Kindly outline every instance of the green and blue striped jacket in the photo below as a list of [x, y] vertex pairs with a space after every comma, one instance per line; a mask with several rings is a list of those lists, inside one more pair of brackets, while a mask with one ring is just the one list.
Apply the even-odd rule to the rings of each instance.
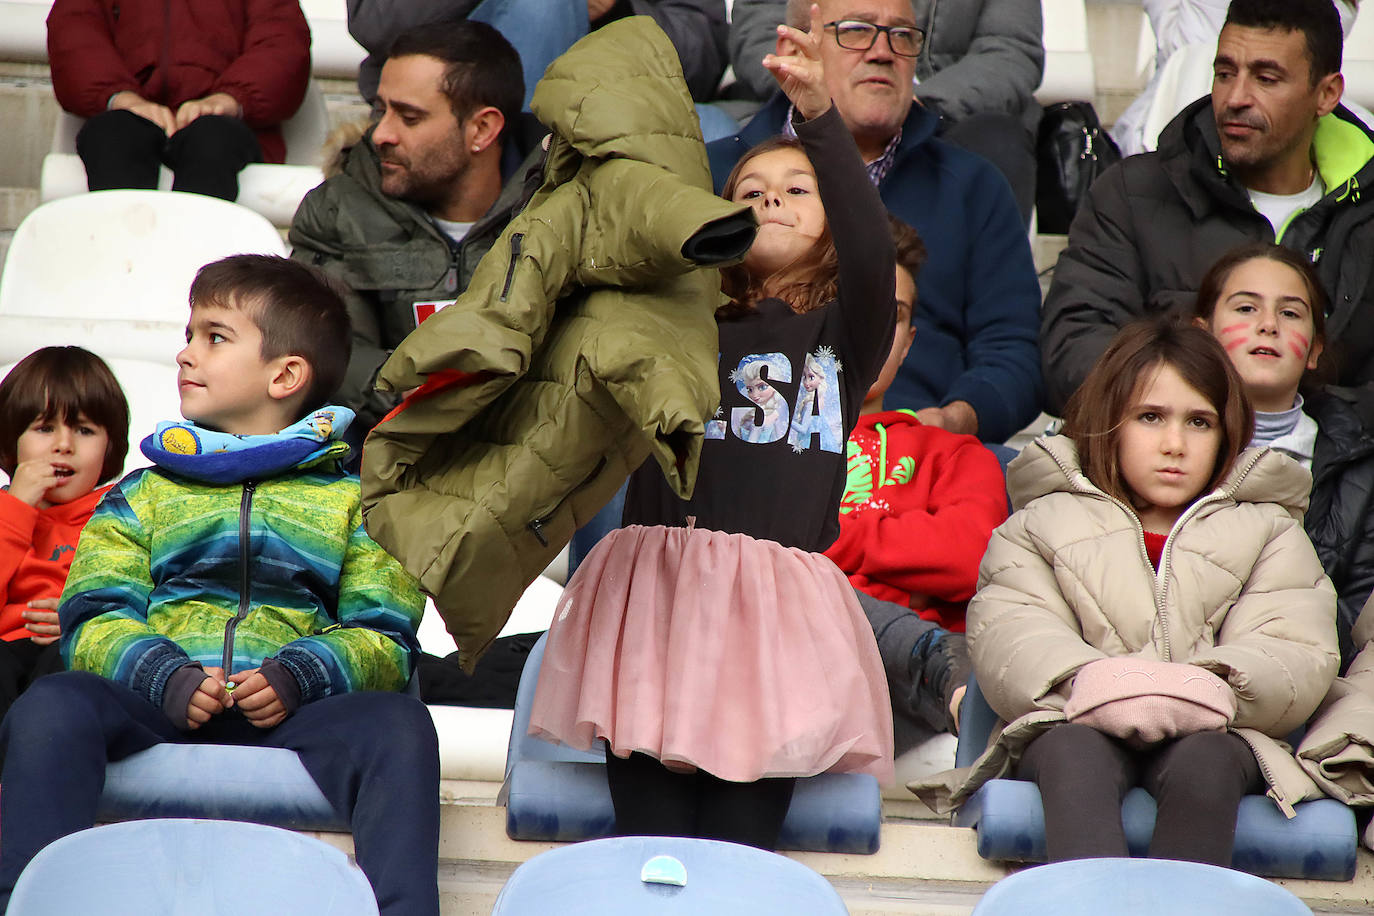
[[157, 468], [135, 470], [108, 492], [83, 531], [60, 606], [62, 655], [70, 669], [97, 672], [138, 692], [160, 708], [167, 680], [190, 661], [216, 667], [231, 659], [226, 674], [257, 667], [270, 656], [285, 666], [300, 684], [302, 703], [355, 690], [400, 690], [409, 680], [423, 600], [414, 579], [363, 531], [358, 479], [344, 474], [337, 464], [348, 447], [337, 441], [284, 473], [230, 485], [201, 482]]

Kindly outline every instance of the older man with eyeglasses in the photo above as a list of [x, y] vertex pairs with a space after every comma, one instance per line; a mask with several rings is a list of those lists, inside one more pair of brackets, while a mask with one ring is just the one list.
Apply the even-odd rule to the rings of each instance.
[[[1035, 170], [1034, 141], [1041, 109], [1032, 96], [1044, 73], [1041, 4], [1033, 0], [912, 0], [912, 25], [922, 32], [924, 48], [917, 50], [914, 70], [916, 102], [941, 116], [939, 137], [992, 160], [1010, 181], [1024, 221], [1028, 221], [1034, 201]], [[772, 78], [759, 62], [774, 47], [776, 25], [786, 17], [791, 25], [799, 14], [804, 22], [808, 0], [735, 0], [730, 31], [730, 58], [738, 82], [732, 91], [738, 96], [766, 100], [775, 91]], [[856, 18], [863, 20], [865, 5], [859, 5]], [[827, 13], [826, 23], [836, 18]]]
[[[1039, 290], [1027, 237], [1012, 191], [1003, 175], [986, 160], [938, 137], [940, 117], [926, 104], [913, 104], [913, 79], [927, 37], [909, 0], [820, 0], [820, 14], [827, 34], [820, 47], [829, 89], [839, 111], [854, 136], [883, 201], [890, 211], [919, 231], [930, 255], [917, 280], [916, 339], [887, 397], [894, 407], [914, 409], [922, 422], [1001, 444], [1033, 419], [1039, 412], [1042, 388], [1038, 352]], [[719, 186], [745, 150], [769, 137], [790, 130], [792, 113], [786, 97], [778, 92], [737, 135], [708, 145], [714, 178]], [[810, 1], [789, 0], [789, 22], [809, 25]]]

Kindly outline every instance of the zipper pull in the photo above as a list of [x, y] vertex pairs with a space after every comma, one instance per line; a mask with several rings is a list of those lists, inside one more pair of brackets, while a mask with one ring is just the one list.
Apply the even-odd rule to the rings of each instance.
[[453, 292], [457, 290], [458, 284], [458, 268], [456, 261], [451, 263], [446, 274], [444, 282], [444, 287], [447, 292]]
[[543, 532], [543, 519], [536, 519], [528, 523], [527, 527], [529, 528], [543, 547], [549, 547], [549, 542]]

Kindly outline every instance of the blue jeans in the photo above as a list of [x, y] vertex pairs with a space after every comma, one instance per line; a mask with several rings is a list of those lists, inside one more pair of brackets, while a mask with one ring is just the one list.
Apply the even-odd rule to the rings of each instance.
[[378, 692], [345, 694], [307, 703], [275, 728], [260, 730], [230, 709], [192, 733], [183, 732], [142, 696], [106, 678], [86, 672], [61, 672], [39, 680], [15, 703], [0, 729], [0, 740], [7, 748], [3, 774], [4, 798], [0, 810], [0, 912], [5, 909], [22, 868], [48, 843], [94, 824], [107, 764], [163, 742], [195, 742], [281, 747], [296, 751], [308, 772], [337, 811], [348, 816], [354, 837], [357, 863], [372, 884], [382, 914], [438, 914], [437, 863], [439, 825], [437, 740], [428, 711], [417, 699], [400, 694]]

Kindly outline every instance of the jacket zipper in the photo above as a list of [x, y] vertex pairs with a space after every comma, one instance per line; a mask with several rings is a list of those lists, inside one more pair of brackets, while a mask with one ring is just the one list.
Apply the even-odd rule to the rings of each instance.
[[225, 677], [231, 673], [234, 637], [238, 625], [249, 613], [251, 584], [250, 567], [251, 506], [256, 483], [248, 480], [243, 486], [239, 515], [240, 571], [240, 594], [237, 614], [226, 623], [222, 665]]
[[444, 287], [446, 292], [455, 292], [458, 288], [460, 261], [460, 254], [459, 250], [456, 246], [450, 245], [450, 262], [449, 267], [445, 276]]
[[[1145, 543], [1143, 527], [1133, 509], [1114, 497], [1095, 487], [1088, 489], [1079, 485], [1073, 474], [1052, 450], [1045, 449], [1068, 480], [1079, 492], [1105, 499], [1123, 509], [1135, 520], [1138, 544], [1143, 562], [1153, 574], [1155, 583], [1153, 598], [1161, 629], [1164, 646], [1164, 661], [1172, 661], [1171, 639], [1165, 612], [1168, 582], [1166, 572], [1175, 534], [1186, 520], [1206, 504], [1230, 497], [1229, 493], [1217, 490], [1202, 497], [1189, 506], [1176, 522], [1171, 530], [1161, 554], [1160, 568], [1156, 572], [1150, 562]], [[1237, 487], [1269, 449], [1265, 448], [1259, 450], [1250, 458], [1237, 479]]]
[[512, 233], [510, 240], [510, 258], [502, 290], [499, 298], [501, 302], [507, 301], [509, 292], [512, 285], [514, 273], [520, 257], [523, 233]]
[[585, 479], [561, 498], [549, 511], [527, 523], [527, 527], [534, 535], [542, 547], [549, 547], [549, 542], [543, 530], [544, 526], [553, 518], [567, 501], [601, 473], [607, 463], [604, 455]]
[[1270, 767], [1251, 740], [1233, 728], [1228, 730], [1247, 744], [1256, 760], [1268, 787], [1266, 795], [1274, 801], [1289, 820], [1296, 816], [1295, 808], [1278, 786], [1276, 780]]

